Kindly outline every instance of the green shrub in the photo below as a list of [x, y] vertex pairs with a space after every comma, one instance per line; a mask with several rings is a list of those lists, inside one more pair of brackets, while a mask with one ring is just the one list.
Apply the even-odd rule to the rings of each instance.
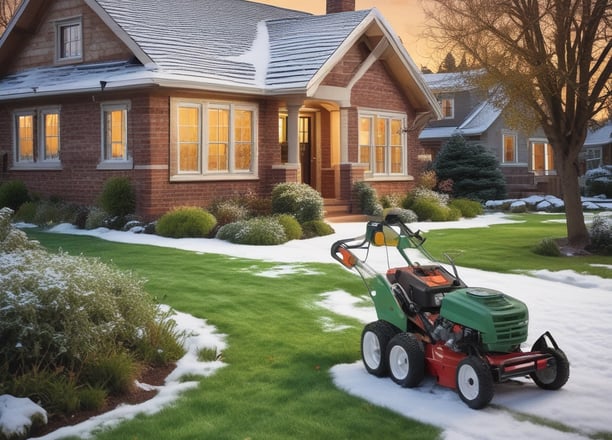
[[591, 242], [589, 248], [592, 251], [604, 255], [612, 255], [612, 218], [600, 215], [596, 215], [593, 219], [590, 230], [590, 234]]
[[585, 191], [587, 196], [595, 196], [603, 194], [608, 198], [612, 198], [612, 166], [608, 164], [608, 166], [596, 168], [588, 171], [585, 175]]
[[452, 195], [457, 198], [467, 198], [481, 201], [501, 199], [505, 197], [506, 191], [506, 183], [496, 158], [482, 146], [469, 143], [463, 136], [454, 136], [441, 148], [432, 165], [433, 169], [436, 173], [439, 180], [444, 181], [448, 179], [452, 179]]
[[78, 396], [80, 403], [80, 409], [86, 411], [97, 411], [103, 408], [105, 401], [107, 397], [108, 393], [104, 388], [98, 387], [86, 386], [78, 389]]
[[178, 207], [164, 214], [158, 221], [156, 225], [156, 231], [158, 235], [174, 238], [182, 238], [191, 237], [196, 238], [209, 237], [216, 225], [216, 220], [214, 216], [206, 210], [196, 207]]
[[307, 239], [322, 236], [330, 235], [335, 232], [331, 225], [321, 220], [314, 220], [302, 224], [303, 232], [303, 238]]
[[311, 220], [319, 220], [323, 218], [323, 199], [321, 194], [307, 184], [297, 183], [282, 183], [276, 185], [272, 191], [271, 204], [272, 212], [276, 214], [288, 214], [292, 215], [297, 219], [300, 224]]
[[367, 215], [379, 215], [382, 211], [382, 205], [379, 203], [376, 190], [371, 185], [364, 181], [359, 181], [354, 183], [353, 188], [356, 197], [359, 201], [361, 213]]
[[463, 198], [459, 198], [451, 201], [449, 206], [456, 208], [460, 211], [462, 217], [469, 218], [473, 218], [479, 215], [483, 215], [484, 209], [481, 203], [468, 199]]
[[276, 217], [256, 217], [251, 219], [237, 222], [222, 226], [218, 231], [216, 237], [223, 240], [238, 244], [257, 245], [277, 245], [287, 242], [287, 236], [282, 225]]
[[277, 215], [277, 219], [282, 226], [284, 230], [288, 241], [293, 240], [298, 240], [302, 238], [303, 232], [302, 226], [299, 223], [296, 218], [290, 215], [286, 214]]
[[425, 221], [429, 220], [436, 221], [445, 221], [449, 212], [449, 208], [447, 206], [441, 205], [434, 200], [423, 198], [415, 201], [412, 205], [411, 209], [417, 216], [420, 221]]
[[555, 240], [550, 238], [545, 238], [538, 243], [532, 250], [536, 254], [544, 256], [556, 257], [560, 257], [561, 253], [559, 248]]
[[106, 222], [110, 215], [107, 212], [96, 207], [94, 207], [89, 210], [85, 223], [85, 229], [89, 230], [96, 229], [102, 227], [106, 227]]
[[136, 204], [136, 195], [131, 183], [130, 179], [126, 177], [117, 176], [106, 179], [99, 200], [101, 208], [112, 216], [117, 216], [121, 217], [135, 212]]
[[0, 208], [6, 207], [10, 208], [14, 211], [17, 211], [23, 203], [30, 201], [30, 197], [27, 188], [23, 182], [18, 180], [12, 180], [0, 184]]
[[176, 320], [172, 319], [173, 311], [169, 310], [163, 311], [159, 309], [157, 318], [153, 321], [148, 322], [143, 329], [141, 337], [137, 342], [135, 346], [135, 350], [140, 359], [147, 364], [156, 365], [166, 365], [176, 361], [184, 355], [185, 351], [182, 344], [186, 336], [185, 332], [177, 330], [177, 325]]
[[73, 413], [80, 409], [80, 402], [78, 386], [74, 378], [59, 371], [51, 371], [40, 369], [34, 369], [27, 372], [15, 376], [7, 386], [7, 393], [20, 397], [27, 397], [41, 406], [50, 414], [62, 413], [67, 414]]
[[101, 388], [108, 391], [111, 395], [118, 395], [126, 393], [132, 390], [139, 373], [139, 367], [133, 358], [126, 352], [121, 351], [105, 355], [102, 351], [102, 356], [96, 356], [85, 364], [82, 370], [80, 378], [82, 382], [94, 387]]
[[36, 218], [37, 210], [37, 203], [32, 201], [27, 201], [21, 205], [17, 211], [14, 216], [14, 220], [16, 221], [28, 223], [34, 223]]

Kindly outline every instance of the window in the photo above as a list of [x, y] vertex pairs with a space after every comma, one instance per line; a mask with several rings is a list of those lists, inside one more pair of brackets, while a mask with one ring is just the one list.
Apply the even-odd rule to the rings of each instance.
[[517, 162], [517, 138], [516, 134], [503, 134], [503, 163], [513, 163]]
[[116, 103], [103, 103], [101, 106], [101, 161], [97, 168], [101, 169], [126, 168], [131, 168], [132, 161], [128, 151], [127, 116], [130, 107], [130, 103], [121, 102]]
[[375, 114], [361, 113], [359, 121], [359, 162], [369, 164], [369, 172], [376, 176], [406, 174], [406, 145], [405, 136], [402, 127], [406, 126], [406, 120], [404, 116], [388, 114]]
[[247, 175], [251, 177], [256, 173], [256, 107], [250, 104], [198, 101], [177, 101], [173, 106], [173, 155], [176, 159], [171, 171], [176, 179], [184, 178], [207, 179], [224, 175], [238, 177]]
[[454, 117], [454, 98], [444, 97], [445, 98], [438, 97], [438, 101], [442, 110], [443, 118], [444, 119], [453, 119]]
[[592, 148], [587, 148], [584, 155], [586, 164], [586, 170], [591, 170], [599, 167], [603, 165], [602, 158], [602, 147], [596, 147]]
[[82, 59], [82, 28], [81, 17], [63, 21], [56, 23], [56, 60], [60, 62], [67, 61], [78, 61]]
[[554, 162], [552, 146], [545, 141], [531, 140], [530, 144], [532, 156], [532, 165], [531, 170], [540, 175], [546, 175], [553, 171], [554, 171]]
[[18, 167], [44, 167], [49, 166], [53, 167], [58, 165], [60, 160], [60, 121], [58, 108], [42, 108], [15, 112], [14, 117], [14, 165]]

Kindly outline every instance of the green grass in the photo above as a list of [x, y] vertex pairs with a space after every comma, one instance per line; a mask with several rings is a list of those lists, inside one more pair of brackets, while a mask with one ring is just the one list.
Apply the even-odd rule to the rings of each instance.
[[[313, 264], [308, 266], [320, 275], [293, 275], [276, 278], [259, 277], [256, 273], [275, 266], [270, 263], [147, 246], [113, 243], [94, 238], [27, 231], [30, 236], [52, 250], [60, 248], [69, 253], [100, 257], [147, 279], [146, 289], [161, 302], [206, 320], [228, 336], [228, 347], [221, 356], [228, 365], [211, 377], [201, 379], [199, 387], [184, 394], [177, 403], [154, 416], [140, 416], [110, 432], [98, 434], [98, 439], [185, 439], [204, 438], [227, 439], [277, 439], [300, 438], [351, 439], [392, 438], [407, 431], [414, 439], [436, 439], [440, 429], [413, 421], [349, 395], [335, 387], [329, 373], [331, 367], [340, 363], [352, 363], [360, 358], [359, 343], [362, 326], [357, 321], [339, 317], [326, 310], [313, 306], [321, 293], [341, 289], [361, 294], [364, 289], [360, 279], [333, 264]], [[324, 332], [320, 320], [322, 316], [333, 318], [335, 322], [352, 325], [349, 329], [339, 332]]]
[[[612, 279], [612, 271], [609, 267], [612, 263], [612, 258], [608, 256], [600, 256], [548, 257], [535, 254], [532, 249], [542, 240], [562, 238], [567, 235], [565, 224], [557, 221], [563, 219], [563, 215], [522, 214], [511, 217], [521, 223], [494, 225], [486, 228], [433, 230], [423, 235], [427, 238], [425, 246], [436, 258], [443, 260], [443, 253], [447, 253], [454, 258], [457, 265], [504, 273], [545, 269], [556, 271], [569, 269], [581, 273], [590, 274]], [[607, 265], [608, 267], [601, 267], [596, 265]]]

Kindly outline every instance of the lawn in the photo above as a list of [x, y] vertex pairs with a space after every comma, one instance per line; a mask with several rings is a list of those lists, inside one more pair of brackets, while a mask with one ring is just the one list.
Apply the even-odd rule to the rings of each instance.
[[[410, 438], [433, 439], [440, 433], [437, 428], [412, 421], [344, 393], [334, 386], [328, 371], [333, 365], [358, 361], [361, 325], [354, 320], [341, 318], [315, 305], [323, 292], [339, 289], [360, 293], [364, 289], [359, 279], [334, 264], [307, 264], [308, 269], [316, 271], [316, 275], [292, 274], [274, 279], [256, 275], [275, 264], [148, 246], [111, 243], [94, 238], [28, 231], [30, 235], [52, 250], [60, 248], [69, 253], [97, 256], [122, 268], [129, 269], [148, 280], [145, 288], [161, 302], [206, 320], [228, 336], [228, 349], [222, 354], [227, 366], [211, 377], [201, 380], [199, 388], [186, 392], [177, 404], [154, 416], [142, 416], [108, 433], [99, 434], [98, 439], [184, 439], [205, 438], [226, 439], [349, 438], [353, 439], [390, 438], [410, 431]], [[321, 319], [327, 316], [337, 323], [350, 325], [350, 329], [339, 332], [324, 332]]]
[[[340, 391], [332, 382], [328, 370], [335, 365], [359, 360], [359, 341], [362, 325], [351, 319], [341, 317], [315, 305], [322, 293], [341, 289], [361, 296], [364, 287], [358, 278], [334, 264], [303, 264], [314, 274], [294, 273], [275, 278], [261, 277], [262, 272], [273, 267], [273, 263], [149, 246], [118, 244], [95, 238], [28, 231], [30, 235], [52, 250], [60, 248], [69, 253], [96, 256], [133, 271], [147, 280], [147, 290], [161, 302], [206, 320], [228, 336], [228, 347], [222, 358], [228, 365], [211, 377], [201, 380], [199, 388], [186, 392], [175, 405], [154, 416], [143, 416], [122, 424], [112, 432], [99, 434], [98, 439], [182, 439], [205, 438], [225, 439], [348, 438], [392, 438], [400, 436], [418, 439], [436, 439], [441, 434], [438, 428], [412, 421]], [[529, 249], [542, 238], [563, 236], [565, 225], [556, 222], [557, 216], [521, 215], [522, 223], [493, 226], [476, 230], [433, 230], [427, 233], [427, 248], [436, 253], [461, 251], [457, 258], [459, 265], [506, 272], [547, 268], [552, 270], [569, 269], [610, 277], [610, 270], [591, 264], [612, 264], [609, 257], [552, 258], [533, 255]], [[350, 326], [344, 331], [324, 331], [323, 318]]]

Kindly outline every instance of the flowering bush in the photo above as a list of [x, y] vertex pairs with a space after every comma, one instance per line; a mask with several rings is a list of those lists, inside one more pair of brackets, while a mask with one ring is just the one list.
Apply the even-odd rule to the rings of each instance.
[[275, 186], [272, 192], [272, 212], [278, 214], [291, 214], [301, 223], [313, 220], [321, 220], [323, 217], [323, 199], [321, 194], [307, 184], [295, 183], [282, 183]]

